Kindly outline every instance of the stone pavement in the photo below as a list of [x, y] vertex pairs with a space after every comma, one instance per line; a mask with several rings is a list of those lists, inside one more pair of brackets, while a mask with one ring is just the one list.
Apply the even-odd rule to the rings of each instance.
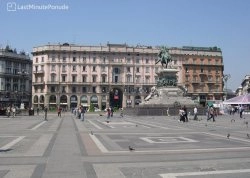
[[250, 164], [249, 160], [250, 142], [250, 132], [248, 125], [250, 119], [250, 115], [244, 115], [244, 119], [240, 119], [238, 115], [230, 116], [228, 115], [216, 117], [216, 122], [207, 122], [205, 116], [199, 116], [200, 121], [195, 121], [191, 120], [186, 123], [179, 122], [177, 116], [172, 116], [168, 117], [162, 116], [146, 116], [141, 117], [125, 116], [122, 119], [117, 112], [108, 122], [105, 115], [93, 114], [89, 113], [85, 114], [86, 121], [82, 122], [70, 113], [63, 113], [61, 119], [54, 114], [48, 114], [48, 121], [44, 121], [43, 115], [35, 116], [18, 116], [15, 118], [8, 118], [4, 116], [0, 116], [0, 178], [73, 178], [83, 177], [92, 178], [118, 178], [122, 177], [133, 178], [175, 178], [179, 177], [190, 178], [197, 178], [202, 176], [206, 178], [217, 177], [221, 178], [225, 177], [233, 178], [237, 177], [246, 178], [250, 177]]

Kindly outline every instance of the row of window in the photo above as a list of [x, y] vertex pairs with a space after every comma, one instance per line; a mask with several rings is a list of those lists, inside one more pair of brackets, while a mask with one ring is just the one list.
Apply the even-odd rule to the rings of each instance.
[[[71, 81], [68, 81], [67, 79], [67, 75], [62, 75], [61, 78], [60, 82], [80, 82], [77, 75], [72, 75], [71, 77]], [[86, 75], [81, 75], [82, 79], [81, 82], [98, 82], [98, 76], [96, 75], [92, 75], [92, 80], [90, 81], [88, 81], [88, 76]], [[117, 76], [113, 76], [112, 81], [113, 82], [122, 82], [121, 77]], [[125, 79], [127, 80], [124, 82], [129, 82], [127, 83], [133, 82], [133, 77], [131, 75], [127, 75]], [[139, 76], [135, 76], [134, 80], [135, 80], [136, 83], [140, 83], [142, 81], [143, 77]], [[51, 77], [51, 82], [57, 82], [58, 80], [56, 74], [52, 74]], [[102, 83], [108, 82], [107, 80], [107, 76], [103, 75], [102, 74], [101, 78], [100, 78]], [[146, 76], [144, 82], [146, 83], [150, 83], [150, 76]], [[42, 81], [44, 81], [43, 78], [36, 77], [35, 80], [35, 82]], [[157, 77], [155, 77], [155, 82], [157, 79]]]
[[[66, 65], [62, 65], [62, 72], [67, 72], [68, 67]], [[122, 71], [118, 68], [114, 68], [113, 71], [116, 74], [118, 74]], [[72, 72], [77, 72], [77, 67], [78, 67], [77, 65], [73, 65], [72, 68]], [[107, 72], [107, 67], [103, 66], [101, 66], [101, 72]], [[54, 72], [56, 71], [56, 65], [51, 65], [51, 71]], [[136, 67], [135, 70], [138, 74], [141, 71], [139, 70], [143, 68], [142, 67]], [[145, 68], [145, 73], [150, 73], [150, 67], [145, 67], [144, 70]], [[126, 67], [126, 72], [130, 73], [132, 68], [133, 67]], [[97, 72], [97, 66], [92, 66], [92, 70], [93, 72]], [[87, 66], [83, 66], [81, 67], [83, 72], [87, 72], [86, 67]], [[38, 71], [38, 66], [35, 66], [35, 71]], [[155, 68], [156, 72], [158, 71], [158, 67]], [[41, 70], [45, 69], [43, 68], [45, 67], [41, 66]]]
[[[196, 71], [196, 68], [189, 68], [191, 69], [190, 71], [188, 67], [186, 67], [185, 70], [186, 73], [189, 73], [191, 71], [194, 73], [196, 73], [197, 69]], [[201, 68], [199, 69], [200, 73], [206, 73], [206, 69], [205, 71], [204, 68]], [[215, 69], [216, 74], [220, 73], [220, 68], [215, 68]], [[208, 73], [213, 73], [211, 72], [215, 70], [213, 69], [213, 70], [210, 68], [207, 69]]]
[[[115, 63], [123, 63], [121, 62], [130, 63], [128, 64], [133, 63], [133, 59], [129, 58], [123, 59], [125, 58], [117, 58], [107, 59], [106, 57], [102, 57], [102, 58], [98, 60], [96, 57], [91, 57], [93, 58], [88, 58], [89, 62], [92, 63], [98, 63], [96, 62], [103, 63], [110, 63], [108, 62]], [[48, 59], [52, 61], [50, 62], [78, 62], [77, 59], [77, 57], [68, 58], [66, 57], [65, 56], [60, 59], [60, 57], [57, 58], [52, 56], [52, 57]], [[135, 61], [136, 64], [144, 63], [142, 62], [145, 61], [145, 64], [149, 64], [151, 60], [147, 58], [145, 59], [136, 58]], [[79, 57], [79, 62], [84, 63], [88, 62], [87, 61], [87, 57], [81, 57], [80, 59]], [[39, 59], [37, 56], [34, 62], [39, 63]], [[41, 57], [41, 62], [45, 62], [44, 57]], [[157, 59], [154, 60], [154, 61], [155, 62]]]
[[200, 64], [202, 65], [207, 64], [211, 65], [209, 64], [214, 64], [218, 65], [222, 63], [222, 61], [218, 59], [213, 60], [215, 59], [201, 59], [191, 58], [187, 58], [185, 59], [186, 63], [191, 64]]

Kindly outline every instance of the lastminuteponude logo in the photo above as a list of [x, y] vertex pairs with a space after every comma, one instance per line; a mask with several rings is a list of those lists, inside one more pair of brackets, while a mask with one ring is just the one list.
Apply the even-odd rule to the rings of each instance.
[[19, 4], [15, 2], [8, 2], [7, 5], [7, 11], [14, 12], [14, 11], [29, 10], [69, 10], [69, 6], [65, 4]]

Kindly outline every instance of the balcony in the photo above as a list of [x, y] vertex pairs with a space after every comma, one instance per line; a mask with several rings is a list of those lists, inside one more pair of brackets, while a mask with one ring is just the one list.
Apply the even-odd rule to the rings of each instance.
[[201, 82], [198, 80], [192, 80], [192, 82], [191, 80], [192, 84], [199, 84]]
[[33, 71], [33, 74], [38, 75], [44, 75], [45, 71], [43, 70], [36, 70], [38, 71]]
[[41, 81], [37, 82], [32, 82], [32, 85], [35, 86], [41, 85], [45, 85], [45, 82], [44, 81]]
[[207, 73], [203, 71], [204, 72], [199, 72], [199, 75], [207, 75]]

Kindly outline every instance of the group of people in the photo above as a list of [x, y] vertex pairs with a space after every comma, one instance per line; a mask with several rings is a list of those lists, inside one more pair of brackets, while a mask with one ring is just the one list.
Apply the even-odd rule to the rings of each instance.
[[[114, 109], [113, 107], [109, 107], [106, 109], [107, 113], [107, 119], [110, 119], [108, 118], [113, 117]], [[124, 116], [123, 112], [123, 108], [118, 109], [120, 110], [120, 117], [123, 117]]]
[[184, 106], [180, 108], [179, 113], [180, 117], [179, 121], [182, 122], [188, 122], [188, 115], [186, 106]]
[[[186, 107], [184, 104], [184, 106], [180, 108], [179, 113], [180, 118], [179, 121], [182, 122], [188, 122], [189, 120], [189, 118], [188, 118], [190, 114], [190, 112], [188, 112]], [[198, 120], [198, 110], [196, 105], [193, 110], [194, 117], [193, 120]], [[168, 113], [170, 111], [167, 111], [167, 115]]]
[[8, 116], [9, 118], [12, 114], [13, 119], [16, 115], [16, 107], [14, 106], [10, 107], [12, 106], [8, 106], [6, 109], [7, 118]]
[[82, 120], [80, 121], [84, 121], [84, 115], [86, 111], [86, 110], [83, 106], [79, 105], [81, 106], [75, 108], [73, 111], [73, 114], [77, 117], [75, 118]]

